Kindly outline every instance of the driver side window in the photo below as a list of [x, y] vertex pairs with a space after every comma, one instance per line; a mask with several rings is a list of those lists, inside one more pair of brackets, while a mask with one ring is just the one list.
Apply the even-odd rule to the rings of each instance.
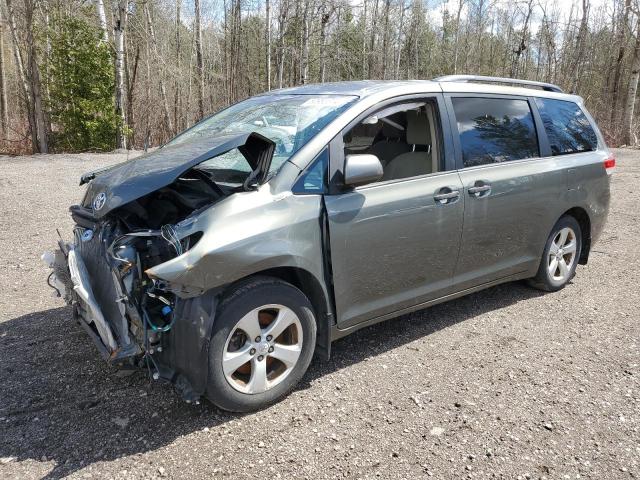
[[404, 102], [387, 106], [368, 116], [348, 131], [343, 138], [345, 156], [357, 154], [371, 154], [377, 156], [383, 167], [382, 181], [402, 179], [434, 173], [440, 171], [440, 136], [436, 102], [428, 100], [424, 100]]

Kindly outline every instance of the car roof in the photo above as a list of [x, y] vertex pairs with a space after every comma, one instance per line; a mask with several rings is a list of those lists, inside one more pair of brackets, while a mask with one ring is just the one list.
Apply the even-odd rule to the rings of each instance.
[[439, 91], [438, 83], [428, 80], [407, 80], [403, 81], [393, 80], [362, 80], [358, 81], [346, 81], [311, 84], [293, 87], [274, 90], [264, 93], [267, 95], [302, 94], [315, 95], [319, 94], [352, 95], [362, 98], [382, 91], [399, 87], [413, 87], [420, 91], [422, 87], [429, 91]]
[[553, 98], [583, 103], [582, 98], [576, 95], [543, 90], [538, 88], [528, 88], [524, 86], [513, 86], [491, 83], [456, 81], [409, 80], [360, 80], [311, 84], [274, 90], [261, 95], [350, 95], [362, 98], [388, 91], [394, 95], [439, 92], [451, 93], [490, 94], [506, 94], [522, 96], [532, 96]]

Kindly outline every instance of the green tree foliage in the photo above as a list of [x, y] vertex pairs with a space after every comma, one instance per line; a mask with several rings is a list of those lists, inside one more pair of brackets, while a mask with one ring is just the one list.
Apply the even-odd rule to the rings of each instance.
[[79, 17], [61, 16], [51, 22], [52, 27], [48, 33], [50, 45], [48, 85], [50, 118], [52, 125], [52, 142], [56, 151], [110, 150], [114, 148], [117, 121], [113, 106], [114, 76], [112, 56], [108, 45], [101, 41], [101, 33], [99, 29]]

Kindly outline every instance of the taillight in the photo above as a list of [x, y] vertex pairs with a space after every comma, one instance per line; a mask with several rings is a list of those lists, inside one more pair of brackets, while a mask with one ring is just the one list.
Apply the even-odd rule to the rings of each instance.
[[604, 167], [607, 173], [608, 174], [612, 174], [615, 167], [616, 162], [615, 158], [612, 154], [611, 156], [604, 160]]

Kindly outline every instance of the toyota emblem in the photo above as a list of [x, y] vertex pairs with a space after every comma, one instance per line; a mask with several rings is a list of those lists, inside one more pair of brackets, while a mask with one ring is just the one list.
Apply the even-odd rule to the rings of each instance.
[[94, 211], [97, 211], [103, 208], [106, 202], [106, 194], [104, 192], [97, 194], [94, 199], [92, 204]]

